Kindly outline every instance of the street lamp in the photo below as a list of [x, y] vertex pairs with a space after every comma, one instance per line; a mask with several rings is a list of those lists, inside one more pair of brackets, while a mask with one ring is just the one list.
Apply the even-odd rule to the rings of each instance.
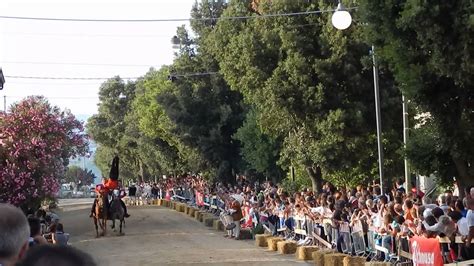
[[174, 49], [180, 49], [181, 45], [181, 42], [179, 38], [175, 35], [176, 36], [173, 36], [171, 40], [173, 50]]
[[351, 15], [350, 14], [346, 9], [341, 2], [340, 0], [335, 11], [332, 16], [332, 23], [334, 27], [340, 30], [342, 30], [346, 29], [351, 25], [352, 19]]
[[[374, 86], [376, 119], [377, 139], [378, 153], [378, 157], [379, 177], [380, 181], [381, 195], [383, 195], [383, 182], [384, 178], [383, 171], [383, 154], [382, 133], [382, 129], [380, 109], [379, 82], [378, 84], [378, 67], [376, 59], [375, 54], [374, 46], [372, 46], [371, 55], [372, 55], [373, 63]], [[335, 11], [332, 16], [332, 23], [334, 27], [340, 30], [346, 29], [351, 25], [352, 19], [350, 14], [345, 8], [340, 1]]]
[[0, 90], [4, 89], [3, 88], [3, 86], [5, 82], [5, 80], [2, 69], [0, 67]]

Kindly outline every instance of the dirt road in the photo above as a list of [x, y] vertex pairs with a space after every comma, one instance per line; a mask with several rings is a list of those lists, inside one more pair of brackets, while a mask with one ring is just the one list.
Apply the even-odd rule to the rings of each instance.
[[181, 265], [185, 264], [202, 265], [243, 265], [247, 266], [256, 265], [313, 265], [309, 263], [295, 261], [294, 255], [280, 255], [254, 245], [254, 241], [246, 240], [240, 241], [223, 238], [224, 233], [210, 229], [193, 219], [183, 214], [166, 208], [154, 207], [137, 207], [129, 209], [132, 217], [128, 218], [124, 236], [118, 236], [109, 229], [108, 236], [96, 239], [92, 219], [88, 217], [88, 209], [70, 211], [59, 214], [67, 232], [71, 234], [71, 244], [76, 247], [92, 255], [100, 265]]

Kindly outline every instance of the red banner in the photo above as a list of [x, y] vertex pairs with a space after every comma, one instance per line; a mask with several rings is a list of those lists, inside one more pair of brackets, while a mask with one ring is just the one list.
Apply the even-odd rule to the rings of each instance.
[[415, 266], [443, 266], [443, 259], [441, 255], [440, 246], [439, 241], [435, 238], [428, 238], [417, 236], [415, 236], [410, 239], [410, 244], [412, 256], [413, 264]]
[[196, 202], [197, 206], [204, 206], [204, 199], [203, 194], [197, 191], [195, 192], [196, 198]]

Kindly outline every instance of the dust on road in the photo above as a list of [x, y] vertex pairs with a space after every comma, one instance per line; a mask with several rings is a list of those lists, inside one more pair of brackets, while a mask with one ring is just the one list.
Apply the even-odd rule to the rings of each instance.
[[309, 263], [296, 261], [293, 255], [281, 255], [255, 246], [254, 241], [246, 240], [240, 241], [223, 238], [224, 233], [206, 227], [201, 223], [183, 214], [166, 208], [156, 207], [136, 207], [129, 210], [132, 216], [126, 220], [125, 235], [119, 236], [111, 230], [109, 225], [107, 236], [96, 239], [93, 222], [89, 215], [89, 210], [85, 209], [66, 212], [60, 214], [66, 230], [71, 236], [71, 245], [92, 255], [99, 265], [181, 265], [185, 264], [202, 265], [243, 265], [247, 266], [256, 265], [313, 265]]

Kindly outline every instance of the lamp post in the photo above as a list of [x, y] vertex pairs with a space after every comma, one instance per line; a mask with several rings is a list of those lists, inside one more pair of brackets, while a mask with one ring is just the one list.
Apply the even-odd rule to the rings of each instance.
[[[376, 117], [377, 143], [378, 151], [378, 162], [380, 185], [381, 191], [381, 195], [383, 195], [383, 182], [384, 178], [383, 171], [383, 154], [382, 133], [382, 129], [380, 109], [379, 82], [378, 84], [378, 67], [375, 55], [375, 50], [373, 45], [371, 52], [373, 63], [374, 86]], [[346, 10], [340, 0], [335, 11], [332, 16], [331, 20], [334, 27], [340, 30], [346, 29], [351, 25], [352, 19], [350, 13]]]
[[[0, 90], [2, 90], [4, 86], [5, 80], [2, 69], [0, 67]], [[6, 113], [6, 96], [5, 94], [3, 98], [4, 102], [4, 113]]]
[[0, 67], [0, 90], [2, 90], [4, 86], [5, 80], [2, 69]]

